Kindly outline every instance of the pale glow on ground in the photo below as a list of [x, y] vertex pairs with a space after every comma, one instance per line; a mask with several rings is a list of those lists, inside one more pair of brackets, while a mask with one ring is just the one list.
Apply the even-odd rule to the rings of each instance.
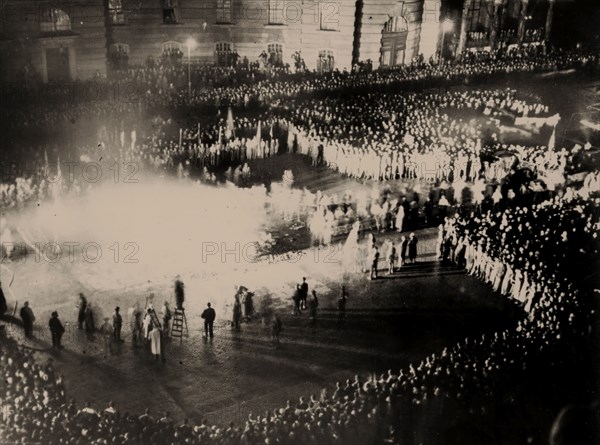
[[[212, 273], [224, 269], [228, 270], [237, 269], [241, 263], [256, 260], [257, 244], [263, 236], [260, 232], [266, 219], [264, 206], [266, 199], [265, 188], [239, 189], [232, 186], [213, 187], [189, 181], [157, 179], [148, 179], [135, 184], [104, 184], [96, 186], [82, 197], [62, 199], [33, 208], [9, 219], [14, 232], [20, 232], [16, 239], [23, 239], [41, 251], [36, 255], [50, 263], [56, 254], [60, 257], [59, 262], [70, 262], [69, 255], [81, 256], [95, 264], [100, 275], [110, 274], [117, 280], [124, 274], [134, 282], [138, 278], [153, 279], [192, 272]], [[52, 242], [58, 243], [61, 251], [57, 254], [52, 252]]]

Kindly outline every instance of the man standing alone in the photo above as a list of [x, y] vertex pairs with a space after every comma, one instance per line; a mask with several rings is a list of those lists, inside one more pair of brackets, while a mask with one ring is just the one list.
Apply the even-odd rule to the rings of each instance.
[[414, 234], [415, 233], [411, 233], [409, 238], [408, 245], [408, 256], [411, 263], [413, 264], [416, 262], [417, 254], [417, 246], [418, 240]]
[[175, 284], [175, 292], [176, 308], [182, 310], [183, 310], [183, 304], [185, 299], [184, 284], [180, 279], [176, 279]]
[[304, 310], [307, 309], [307, 301], [309, 288], [305, 277], [302, 278], [303, 282], [300, 286], [300, 309]]
[[407, 256], [408, 252], [408, 241], [405, 236], [401, 236], [400, 249], [400, 253], [401, 251], [400, 258], [400, 266], [404, 266], [406, 263]]
[[51, 315], [49, 322], [49, 328], [51, 332], [52, 342], [53, 347], [57, 349], [62, 349], [61, 340], [63, 334], [65, 330], [60, 320], [59, 320], [57, 311], [53, 311]]
[[213, 337], [213, 324], [216, 317], [215, 310], [211, 306], [211, 302], [207, 303], [207, 307], [200, 316], [204, 319], [205, 336], [208, 337], [208, 336]]
[[33, 324], [35, 320], [35, 317], [30, 307], [28, 301], [26, 301], [20, 311], [20, 316], [22, 320], [25, 334], [26, 338], [31, 338], [33, 330]]
[[83, 324], [85, 320], [87, 304], [87, 301], [83, 293], [79, 293], [78, 315], [78, 329], [83, 329]]
[[123, 342], [121, 338], [122, 321], [122, 317], [120, 314], [120, 307], [117, 306], [113, 315], [113, 331], [114, 341], [118, 343]]

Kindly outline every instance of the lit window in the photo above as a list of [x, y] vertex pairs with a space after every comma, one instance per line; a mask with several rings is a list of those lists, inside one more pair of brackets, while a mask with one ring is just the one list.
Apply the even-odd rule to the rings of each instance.
[[123, 8], [123, 0], [109, 0], [108, 5], [108, 9], [110, 21], [113, 24], [125, 24], [125, 16]]
[[267, 0], [268, 4], [268, 24], [283, 24], [283, 16], [284, 0]]
[[178, 24], [178, 11], [177, 0], [163, 0], [163, 24]]
[[469, 26], [468, 31], [474, 32], [475, 31], [479, 31], [482, 25], [483, 21], [483, 17], [486, 11], [485, 7], [483, 8], [480, 0], [473, 0], [470, 6], [468, 15], [469, 19]]
[[402, 17], [391, 17], [384, 26], [384, 32], [389, 33], [400, 32], [408, 30], [408, 25], [406, 19]]
[[69, 16], [62, 10], [55, 8], [51, 8], [44, 11], [41, 18], [40, 25], [40, 31], [45, 32], [58, 32], [71, 31], [71, 24]]
[[283, 59], [283, 53], [282, 44], [278, 43], [269, 44], [267, 50], [269, 59], [268, 62], [272, 65], [279, 66], [277, 65], [282, 65]]
[[334, 54], [332, 50], [320, 50], [319, 53], [317, 63], [317, 71], [321, 73], [333, 71], [335, 67], [335, 61]]
[[182, 43], [175, 41], [168, 41], [163, 43], [163, 53], [161, 59], [163, 65], [168, 66], [176, 66], [181, 65], [184, 54], [182, 50]]
[[230, 52], [231, 50], [231, 44], [229, 43], [217, 43], [216, 46], [216, 50], [219, 52]]
[[217, 0], [217, 23], [232, 23], [232, 0]]
[[215, 45], [215, 52], [216, 64], [219, 66], [234, 66], [237, 62], [237, 52], [233, 51], [233, 47], [231, 43], [226, 42], [222, 42]]
[[109, 46], [109, 64], [110, 68], [117, 70], [125, 69], [128, 67], [129, 55], [129, 45], [124, 43], [115, 43]]
[[163, 43], [163, 53], [170, 52], [177, 52], [181, 51], [182, 46], [180, 42], [174, 41], [168, 41]]

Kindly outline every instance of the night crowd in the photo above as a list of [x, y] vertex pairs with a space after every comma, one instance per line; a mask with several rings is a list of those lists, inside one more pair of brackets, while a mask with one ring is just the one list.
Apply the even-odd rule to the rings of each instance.
[[[433, 184], [423, 201], [414, 190], [403, 195], [378, 187], [371, 196], [331, 196], [321, 193], [291, 191], [291, 187], [274, 188], [273, 192], [295, 197], [296, 210], [291, 206], [280, 209], [287, 217], [308, 217], [315, 236], [326, 244], [333, 235], [333, 223], [351, 233], [356, 221], [372, 221], [370, 228], [403, 231], [409, 218], [417, 220], [420, 208], [434, 222], [426, 206], [454, 207], [457, 212], [439, 215], [438, 253], [441, 261], [455, 263], [523, 306], [523, 315], [516, 325], [488, 335], [471, 337], [400, 370], [338, 382], [335, 390], [289, 402], [284, 407], [251, 417], [243, 424], [222, 427], [176, 421], [167, 413], [128, 414], [112, 404], [103, 409], [79, 406], [68, 396], [62, 378], [49, 363], [43, 365], [8, 337], [1, 338], [0, 363], [5, 378], [0, 381], [0, 437], [9, 442], [39, 442], [57, 444], [210, 444], [403, 443], [411, 420], [427, 410], [442, 411], [446, 405], [463, 404], [482, 412], [489, 408], [491, 397], [510, 397], [513, 383], [523, 377], [538, 357], [564, 350], [564, 345], [582, 338], [588, 326], [589, 309], [584, 301], [591, 284], [577, 279], [588, 260], [598, 254], [599, 204], [597, 171], [589, 174], [580, 186], [564, 187], [565, 173], [576, 153], [539, 147], [499, 146], [493, 137], [499, 121], [520, 116], [550, 116], [544, 105], [522, 101], [510, 90], [488, 90], [426, 94], [403, 93], [389, 98], [374, 90], [347, 101], [296, 97], [306, 93], [427, 80], [455, 79], [501, 72], [552, 70], [583, 63], [584, 54], [556, 53], [499, 57], [480, 54], [461, 64], [420, 64], [387, 71], [331, 74], [323, 77], [279, 72], [265, 79], [248, 68], [247, 80], [235, 86], [215, 86], [193, 90], [192, 103], [239, 106], [285, 97], [297, 99], [276, 106], [271, 118], [224, 118], [212, 127], [181, 130], [180, 136], [167, 134], [170, 123], [160, 122], [138, 141], [129, 133], [116, 139], [119, 154], [186, 177], [195, 165], [213, 182], [214, 166], [222, 161], [228, 180], [240, 184], [251, 175], [245, 162], [289, 151], [304, 154], [315, 164], [327, 165], [351, 177], [379, 180], [423, 178], [430, 174]], [[174, 106], [187, 102], [186, 93], [171, 84], [180, 82], [181, 68], [144, 67], [124, 71], [125, 75], [148, 88], [147, 105], [155, 101]], [[19, 177], [14, 184], [2, 185], [2, 206], [18, 208], [33, 199], [61, 195], [50, 185]], [[527, 162], [539, 176], [557, 178], [537, 191], [530, 180], [507, 186], [507, 178], [515, 176], [518, 165]], [[469, 121], [453, 118], [451, 113], [467, 109], [486, 117], [473, 126]], [[193, 75], [221, 77], [212, 70], [197, 68]], [[474, 207], [463, 201], [463, 188], [469, 188]], [[490, 156], [501, 148], [510, 155], [508, 160]], [[452, 195], [438, 184], [454, 180]], [[236, 298], [237, 316], [241, 315], [241, 298]], [[78, 193], [90, 184], [77, 184]], [[63, 119], [59, 110], [52, 119]], [[47, 163], [38, 150], [40, 163]], [[490, 135], [482, 144], [483, 132]]]

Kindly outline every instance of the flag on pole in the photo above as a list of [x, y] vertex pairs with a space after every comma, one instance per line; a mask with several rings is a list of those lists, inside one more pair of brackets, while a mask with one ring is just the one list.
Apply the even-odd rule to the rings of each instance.
[[56, 175], [51, 182], [50, 186], [51, 194], [54, 200], [58, 200], [62, 192], [62, 172], [60, 166], [60, 159], [58, 156], [57, 161], [57, 170]]
[[260, 144], [261, 138], [261, 130], [262, 132], [261, 125], [261, 121], [259, 120], [257, 128], [256, 140], [256, 144]]
[[556, 127], [554, 127], [552, 134], [548, 143], [548, 148], [552, 150], [556, 149], [555, 148], [556, 131]]
[[226, 130], [225, 135], [228, 139], [232, 137], [234, 133], [234, 123], [233, 118], [232, 111], [231, 107], [228, 107], [228, 111], [226, 125]]
[[60, 157], [58, 157], [57, 160], [57, 178], [62, 179], [62, 171], [60, 163]]
[[135, 145], [137, 140], [137, 133], [135, 129], [134, 129], [132, 130], [131, 131], [131, 149], [133, 150], [135, 149]]
[[42, 177], [47, 178], [49, 177], [49, 162], [46, 148], [44, 148], [44, 161], [45, 163], [44, 168], [42, 172]]

